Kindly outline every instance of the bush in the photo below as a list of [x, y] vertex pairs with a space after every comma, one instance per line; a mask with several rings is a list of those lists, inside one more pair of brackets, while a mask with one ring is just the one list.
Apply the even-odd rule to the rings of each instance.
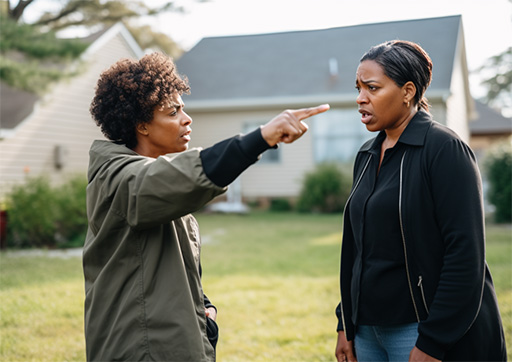
[[320, 164], [313, 172], [306, 174], [297, 205], [297, 210], [301, 212], [314, 212], [331, 213], [343, 211], [344, 206], [349, 196], [351, 185], [351, 178], [345, 173], [335, 164]]
[[52, 188], [49, 181], [46, 177], [29, 178], [24, 185], [15, 186], [7, 197], [8, 221], [7, 229], [8, 233], [7, 241], [9, 246], [20, 247], [37, 247], [82, 246], [87, 226], [85, 195], [86, 181], [84, 177], [74, 176], [66, 183], [58, 187]]
[[487, 178], [489, 182], [488, 196], [489, 202], [495, 206], [494, 220], [498, 223], [507, 223], [512, 221], [512, 151], [510, 145], [505, 145], [494, 149], [488, 156], [486, 160]]
[[292, 207], [289, 200], [285, 199], [272, 199], [270, 205], [270, 211], [279, 212], [284, 212], [291, 211]]
[[86, 195], [87, 179], [82, 176], [74, 176], [65, 184], [61, 188], [57, 198], [58, 204], [58, 212], [56, 220], [56, 232], [57, 240], [64, 242], [64, 246], [83, 246], [88, 223], [86, 209]]

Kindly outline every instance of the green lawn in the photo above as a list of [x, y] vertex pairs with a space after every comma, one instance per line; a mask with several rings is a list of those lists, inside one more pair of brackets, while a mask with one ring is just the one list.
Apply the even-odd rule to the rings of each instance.
[[[202, 253], [204, 290], [219, 310], [218, 320], [221, 330], [221, 339], [218, 346], [218, 361], [334, 361], [333, 352], [336, 338], [334, 309], [338, 299], [338, 275], [341, 232], [341, 215], [316, 215], [254, 213], [246, 216], [197, 214], [204, 243]], [[80, 258], [60, 259], [45, 257], [16, 257], [8, 253], [0, 256], [0, 361], [81, 361], [85, 359], [83, 333], [83, 280]], [[509, 358], [512, 347], [512, 239], [510, 227], [488, 227], [487, 258], [495, 280], [502, 315], [506, 329]]]

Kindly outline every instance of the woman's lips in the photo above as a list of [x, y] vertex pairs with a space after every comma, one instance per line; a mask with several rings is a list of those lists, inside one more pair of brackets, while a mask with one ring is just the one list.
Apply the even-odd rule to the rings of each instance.
[[187, 141], [190, 141], [191, 140], [191, 136], [190, 135], [192, 131], [190, 131], [192, 130], [188, 131], [181, 136], [181, 137]]
[[369, 124], [371, 121], [373, 116], [372, 115], [372, 114], [364, 110], [360, 110], [358, 111], [362, 114], [361, 121], [363, 124]]

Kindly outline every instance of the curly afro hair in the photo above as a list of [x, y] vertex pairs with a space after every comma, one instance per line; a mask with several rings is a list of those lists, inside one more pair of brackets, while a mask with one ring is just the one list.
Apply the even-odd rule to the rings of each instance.
[[117, 62], [108, 69], [102, 73], [98, 81], [95, 96], [90, 107], [91, 114], [96, 123], [107, 138], [119, 144], [124, 144], [129, 148], [133, 148], [137, 145], [136, 132], [136, 125], [143, 123], [148, 123], [152, 120], [155, 107], [171, 104], [172, 96], [176, 93], [180, 95], [191, 92], [187, 78], [179, 76], [175, 65], [171, 58], [161, 53], [153, 53], [144, 56], [138, 61], [123, 59]]

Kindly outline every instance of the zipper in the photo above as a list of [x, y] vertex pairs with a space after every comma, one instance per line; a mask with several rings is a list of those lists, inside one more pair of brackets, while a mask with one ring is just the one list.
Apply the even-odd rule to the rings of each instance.
[[[345, 216], [346, 208], [350, 200], [358, 186], [368, 166], [371, 159], [372, 155], [370, 154], [366, 163], [357, 181], [348, 197], [344, 207], [343, 213], [343, 217]], [[341, 315], [343, 327], [343, 330], [346, 331], [346, 327], [343, 309], [343, 296], [341, 293], [341, 289], [340, 292], [340, 299]]]
[[405, 261], [405, 265], [408, 284], [411, 297], [418, 324], [420, 320], [417, 306], [414, 298], [413, 291], [409, 269], [407, 254], [407, 250], [404, 232], [403, 226], [402, 211], [402, 197], [403, 175], [403, 165], [405, 157], [407, 153], [407, 149], [403, 154], [400, 165], [400, 169], [399, 196], [399, 220], [403, 246]]
[[423, 280], [422, 276], [420, 274], [419, 279], [418, 286], [420, 289], [421, 294], [423, 302], [425, 309], [427, 312], [427, 314], [429, 314], [429, 310], [427, 305], [424, 293], [424, 290], [422, 282]]

